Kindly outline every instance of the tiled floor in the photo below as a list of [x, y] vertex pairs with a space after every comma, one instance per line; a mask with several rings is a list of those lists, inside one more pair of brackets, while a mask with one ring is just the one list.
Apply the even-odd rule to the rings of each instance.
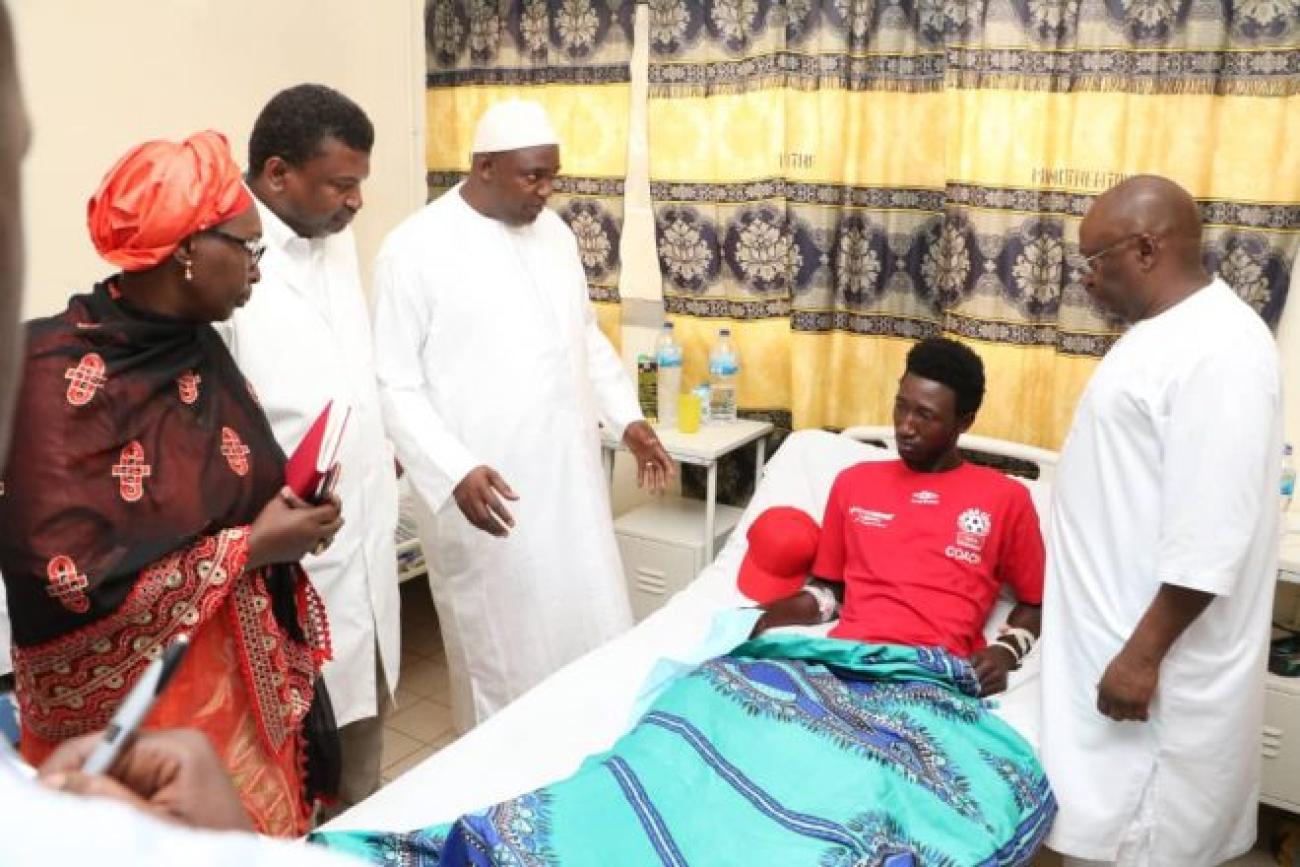
[[1234, 860], [1226, 863], [1231, 867], [1277, 867], [1278, 862], [1267, 852], [1261, 849], [1258, 848]]
[[[450, 715], [447, 668], [438, 624], [426, 582], [422, 579], [413, 579], [402, 584], [402, 669], [396, 697], [399, 705], [386, 722], [382, 760], [382, 780], [386, 784], [455, 739]], [[1228, 863], [1234, 867], [1266, 867], [1277, 864], [1265, 852], [1257, 850]], [[1035, 860], [1034, 867], [1061, 867], [1061, 858], [1054, 853], [1044, 850]], [[1266, 808], [1261, 817], [1261, 837], [1266, 839], [1276, 814]]]
[[[1266, 850], [1267, 844], [1278, 821], [1288, 818], [1287, 814], [1268, 807], [1260, 807], [1259, 832], [1260, 841], [1257, 845], [1256, 849], [1226, 863], [1221, 867], [1277, 867], [1277, 862]], [[1033, 863], [1033, 867], [1061, 867], [1062, 863], [1061, 857], [1057, 853], [1044, 849], [1039, 854]]]
[[[1222, 867], [1277, 867], [1277, 862], [1265, 851], [1258, 849], [1226, 863]], [[1063, 863], [1060, 856], [1048, 850], [1042, 850], [1033, 863], [1033, 867], [1059, 867]]]
[[397, 706], [386, 722], [382, 756], [382, 780], [386, 784], [455, 739], [449, 708], [448, 675], [442, 642], [427, 583], [419, 577], [402, 584], [402, 665], [396, 697]]
[[[1265, 851], [1257, 849], [1238, 858], [1224, 864], [1223, 867], [1277, 867], [1277, 862]], [[1048, 850], [1042, 850], [1033, 863], [1033, 867], [1059, 867], [1063, 863], [1059, 855]]]

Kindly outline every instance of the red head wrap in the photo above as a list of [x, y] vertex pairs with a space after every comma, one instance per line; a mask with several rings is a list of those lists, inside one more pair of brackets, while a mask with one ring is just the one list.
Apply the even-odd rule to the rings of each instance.
[[108, 171], [88, 205], [88, 226], [92, 241], [102, 257], [128, 272], [150, 269], [165, 260], [187, 236], [229, 220], [253, 205], [251, 196], [232, 157], [225, 136], [215, 131], [204, 131], [177, 143], [163, 140], [146, 142], [131, 149]]

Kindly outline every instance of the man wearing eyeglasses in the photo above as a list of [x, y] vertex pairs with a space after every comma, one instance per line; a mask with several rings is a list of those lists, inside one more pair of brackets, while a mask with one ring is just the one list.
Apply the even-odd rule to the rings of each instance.
[[1265, 664], [1275, 572], [1281, 426], [1278, 364], [1274, 340], [1258, 315], [1202, 264], [1200, 216], [1188, 192], [1164, 178], [1141, 175], [1099, 196], [1079, 228], [1085, 287], [1093, 298], [1133, 325], [1101, 361], [1079, 406], [1059, 464], [1050, 525], [1044, 614], [1042, 758], [1061, 809], [1048, 844], [1077, 864], [1215, 866], [1249, 849], [1255, 841]]
[[398, 679], [400, 628], [395, 543], [397, 492], [393, 457], [383, 429], [373, 365], [371, 331], [350, 222], [363, 205], [361, 186], [369, 174], [374, 131], [364, 111], [346, 96], [322, 85], [304, 84], [277, 93], [258, 114], [249, 142], [248, 183], [257, 201], [267, 246], [257, 292], [222, 331], [237, 362], [252, 384], [282, 448], [291, 455], [327, 403], [333, 401], [333, 411], [352, 408], [338, 456], [341, 468], [338, 484], [345, 522], [329, 550], [302, 563], [326, 603], [334, 656], [323, 670], [340, 730], [343, 763], [338, 809], [356, 803], [379, 787], [382, 722]]

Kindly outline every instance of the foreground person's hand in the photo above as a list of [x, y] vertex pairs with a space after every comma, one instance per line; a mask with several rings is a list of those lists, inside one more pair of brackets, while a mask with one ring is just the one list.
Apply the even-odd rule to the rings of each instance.
[[102, 736], [97, 733], [74, 738], [59, 745], [39, 770], [39, 778], [46, 786], [67, 793], [105, 797], [127, 803], [179, 824], [215, 830], [254, 831], [253, 827], [225, 768], [206, 736], [188, 728], [138, 733], [106, 775], [93, 775], [79, 770]]

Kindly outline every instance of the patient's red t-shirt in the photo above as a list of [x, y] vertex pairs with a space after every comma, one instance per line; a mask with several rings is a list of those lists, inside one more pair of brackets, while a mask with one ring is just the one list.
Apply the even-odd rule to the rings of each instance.
[[827, 505], [813, 575], [824, 579], [845, 582], [845, 594], [839, 622], [831, 637], [883, 643], [943, 646], [964, 658], [984, 646], [983, 627], [1003, 583], [1010, 586], [1018, 602], [1041, 604], [1045, 556], [1038, 518], [1028, 491], [1022, 484], [994, 470], [967, 463], [941, 473], [918, 473], [899, 461], [861, 463], [845, 470], [834, 481]]

